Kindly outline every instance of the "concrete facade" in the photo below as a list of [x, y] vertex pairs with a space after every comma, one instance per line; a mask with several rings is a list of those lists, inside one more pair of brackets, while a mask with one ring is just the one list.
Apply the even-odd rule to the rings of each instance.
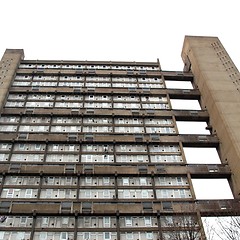
[[[185, 71], [163, 71], [158, 60], [154, 62], [136, 62], [24, 60], [23, 49], [7, 49], [1, 61], [0, 116], [0, 240], [26, 239], [33, 240], [155, 240], [189, 239], [189, 233], [194, 233], [194, 240], [206, 240], [201, 217], [206, 216], [228, 216], [240, 209], [239, 192], [239, 162], [238, 109], [239, 95], [238, 88], [239, 74], [217, 38], [199, 37], [186, 37], [182, 54], [185, 65]], [[192, 179], [219, 178], [229, 179], [234, 192], [235, 199], [219, 200], [200, 200], [196, 198]], [[218, 164], [189, 164], [184, 153], [184, 147], [217, 148], [220, 154], [222, 163]], [[204, 134], [189, 134], [179, 133], [178, 121], [207, 122], [211, 132]], [[200, 101], [202, 108], [197, 110], [173, 109], [172, 99]], [[166, 87], [169, 81], [186, 81], [192, 86], [188, 89]]]
[[234, 198], [240, 198], [240, 73], [217, 37], [202, 37], [186, 36], [183, 44], [182, 57], [186, 67], [186, 72], [191, 70], [194, 75], [196, 85], [201, 93], [201, 101], [202, 107], [207, 109], [210, 117], [210, 123], [213, 133], [217, 134], [220, 140], [220, 144], [219, 151], [222, 163], [228, 163], [232, 172], [230, 183], [234, 194]]
[[2, 109], [5, 100], [12, 82], [17, 69], [20, 62], [24, 57], [24, 53], [23, 50], [19, 49], [7, 49], [4, 54], [1, 60], [0, 65], [0, 73], [1, 71], [0, 78], [0, 109]]

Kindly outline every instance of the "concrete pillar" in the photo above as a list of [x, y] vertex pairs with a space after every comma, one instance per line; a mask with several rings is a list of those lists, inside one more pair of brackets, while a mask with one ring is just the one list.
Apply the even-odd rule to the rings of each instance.
[[217, 37], [206, 37], [186, 36], [184, 42], [182, 52], [182, 58], [185, 64], [185, 71], [192, 71], [195, 78], [194, 80], [200, 91], [201, 95], [201, 105], [208, 110], [210, 117], [210, 123], [213, 128], [213, 133], [216, 133], [220, 141], [220, 148], [219, 146], [220, 157], [223, 163], [228, 163], [232, 171], [232, 177], [230, 181], [233, 193], [235, 198], [240, 198], [240, 73]]
[[20, 63], [21, 59], [25, 58], [24, 57], [24, 51], [21, 49], [6, 49], [6, 50], [1, 60], [0, 65], [0, 110], [2, 109], [5, 103], [6, 98], [8, 94], [9, 89], [16, 73], [16, 71]]

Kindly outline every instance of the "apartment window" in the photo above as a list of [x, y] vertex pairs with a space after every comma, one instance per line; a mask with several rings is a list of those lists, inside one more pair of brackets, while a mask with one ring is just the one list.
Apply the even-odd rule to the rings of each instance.
[[20, 217], [20, 225], [22, 226], [26, 226], [28, 218], [26, 217]]
[[103, 217], [103, 223], [104, 227], [110, 227], [110, 217]]
[[103, 193], [103, 197], [106, 198], [110, 198], [110, 191], [108, 190], [104, 190]]
[[53, 151], [58, 151], [59, 147], [59, 145], [53, 145]]
[[39, 236], [39, 240], [47, 240], [47, 232], [41, 232]]
[[92, 177], [85, 177], [85, 183], [88, 184], [92, 184]]
[[128, 240], [132, 240], [133, 238], [133, 233], [132, 232], [130, 233], [126, 233], [126, 239]]
[[41, 226], [43, 227], [47, 227], [49, 223], [49, 217], [42, 217], [42, 221]]
[[132, 217], [125, 217], [125, 223], [126, 227], [131, 227], [132, 225]]
[[41, 150], [41, 144], [35, 144], [35, 150], [38, 150], [36, 151]]
[[1, 150], [10, 149], [10, 145], [8, 144], [2, 143], [1, 145], [0, 143], [0, 148]]
[[14, 196], [14, 189], [8, 189], [6, 197], [9, 198], [13, 198]]
[[151, 217], [144, 217], [144, 224], [147, 228], [148, 227], [152, 226], [152, 221]]
[[32, 189], [26, 189], [25, 194], [26, 199], [27, 198], [31, 198], [32, 196]]
[[90, 238], [90, 232], [85, 232], [84, 235], [84, 240], [89, 240]]
[[110, 178], [108, 177], [103, 177], [103, 184], [105, 185], [109, 185], [110, 181]]
[[148, 198], [148, 190], [142, 190], [141, 194], [142, 196], [142, 198]]
[[85, 198], [91, 198], [91, 190], [85, 190]]
[[123, 184], [124, 186], [128, 186], [129, 184], [129, 178], [122, 178]]
[[45, 198], [52, 198], [53, 193], [53, 189], [46, 189], [45, 196]]
[[123, 190], [123, 197], [126, 198], [130, 198], [130, 190], [125, 190], [127, 189]]
[[68, 237], [68, 233], [66, 232], [61, 232], [60, 235], [60, 240], [68, 240], [69, 238]]
[[151, 232], [147, 232], [146, 235], [146, 239], [151, 240], [153, 239], [153, 233]]
[[182, 179], [183, 181], [182, 177], [177, 177], [177, 184], [179, 185], [183, 185]]
[[140, 178], [140, 185], [145, 186], [143, 185], [147, 185], [147, 178]]

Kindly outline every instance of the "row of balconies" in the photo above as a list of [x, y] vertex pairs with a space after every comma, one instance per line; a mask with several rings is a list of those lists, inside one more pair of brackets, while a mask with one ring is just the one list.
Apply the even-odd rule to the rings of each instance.
[[38, 195], [40, 199], [64, 199], [68, 200], [73, 199], [86, 199], [84, 200], [95, 199], [100, 201], [103, 200], [116, 200], [127, 199], [137, 201], [144, 199], [147, 201], [155, 199], [159, 199], [184, 198], [191, 199], [192, 195], [189, 189], [182, 189], [173, 188], [175, 189], [168, 188], [152, 190], [154, 189], [118, 189], [118, 190], [106, 188], [104, 189], [95, 189], [93, 188], [76, 190], [78, 189], [54, 188], [43, 188], [40, 190], [36, 188], [30, 188], [30, 186], [27, 188], [3, 188], [1, 192], [1, 199], [26, 199], [38, 199]]
[[139, 110], [144, 109], [142, 110], [151, 109], [162, 110], [166, 110], [170, 108], [168, 104], [154, 103], [127, 103], [121, 102], [123, 103], [117, 103], [99, 102], [83, 102], [85, 103], [79, 102], [57, 102], [37, 101], [39, 102], [31, 101], [24, 102], [22, 101], [7, 101], [5, 105], [6, 108], [62, 108], [69, 108], [73, 109], [86, 108], [93, 108], [122, 109], [135, 109]]
[[14, 79], [14, 80], [19, 81], [75, 81], [84, 82], [82, 81], [91, 82], [118, 82], [122, 83], [123, 82], [127, 82], [132, 83], [130, 82], [137, 83], [135, 82], [144, 83], [163, 83], [163, 82], [162, 78], [158, 77], [150, 77], [152, 78], [146, 77], [115, 77], [107, 76], [109, 77], [97, 76], [91, 76], [71, 75], [63, 75], [65, 76], [57, 75], [16, 75]]
[[15, 153], [11, 154], [5, 153], [0, 153], [0, 162], [6, 162], [6, 161], [23, 163], [27, 162], [42, 163], [82, 163], [107, 163], [111, 164], [116, 163], [122, 163], [126, 164], [137, 163], [175, 163], [175, 164], [179, 163], [183, 163], [183, 159], [181, 155], [146, 155], [148, 154], [143, 155], [137, 154], [139, 155], [131, 155], [127, 154], [123, 155], [101, 154], [95, 155], [97, 154], [71, 154], [67, 153], [63, 154], [38, 154], [34, 153], [30, 154], [26, 153], [19, 154]]
[[132, 65], [127, 64], [125, 65], [113, 65], [115, 64], [107, 65], [109, 64], [103, 65], [99, 65], [93, 64], [89, 65], [85, 64], [58, 64], [60, 63], [53, 64], [41, 63], [43, 64], [29, 63], [21, 63], [19, 66], [20, 69], [67, 69], [86, 70], [92, 70], [96, 69], [103, 70], [138, 70], [143, 71], [141, 70], [150, 71], [160, 71], [160, 67], [155, 64], [151, 66], [141, 65], [143, 66], [134, 65], [136, 64]]
[[[109, 232], [106, 231], [102, 232], [97, 232], [81, 231], [74, 234], [74, 231], [64, 232], [60, 231], [54, 232], [56, 231], [38, 231], [36, 230], [32, 236], [30, 231], [4, 231], [0, 232], [0, 240], [14, 240], [19, 239], [24, 240], [28, 240], [32, 239], [37, 240], [91, 240], [118, 240], [116, 239], [125, 240], [132, 240], [136, 239], [143, 240], [160, 240], [160, 236], [158, 230], [150, 231], [120, 232], [118, 237], [117, 231]], [[173, 233], [169, 231], [165, 230], [165, 231], [161, 233], [161, 239], [172, 240], [174, 236], [188, 237], [188, 231], [185, 232], [181, 230]], [[196, 228], [195, 233], [191, 229], [192, 234], [196, 234], [196, 237], [200, 235], [199, 229]], [[33, 236], [33, 238], [30, 237]], [[196, 238], [199, 239], [201, 238]]]
[[87, 101], [102, 101], [107, 102], [111, 101], [118, 102], [124, 101], [135, 102], [147, 102], [166, 103], [168, 98], [164, 95], [156, 96], [140, 96], [142, 97], [131, 95], [133, 96], [123, 95], [116, 96], [106, 95], [68, 95], [60, 94], [62, 95], [48, 94], [23, 94], [25, 93], [19, 94], [15, 93], [15, 94], [12, 93], [8, 95], [8, 100], [15, 101], [23, 101], [27, 100], [32, 101], [37, 101], [41, 100], [50, 101], [56, 100], [57, 101], [76, 101], [80, 102], [84, 100]]
[[80, 148], [82, 152], [89, 152], [110, 153], [115, 151], [118, 152], [131, 154], [132, 153], [147, 153], [148, 151], [151, 153], [166, 153], [173, 154], [180, 153], [180, 148], [178, 144], [172, 144], [174, 145], [166, 144], [96, 144], [98, 143], [90, 144], [78, 144], [58, 143], [60, 144], [52, 143], [47, 144], [39, 143], [8, 143], [0, 142], [0, 151], [10, 151], [13, 147], [13, 151], [17, 151], [19, 152], [23, 151], [25, 152], [29, 151], [36, 152], [46, 152], [46, 148], [48, 152], [79, 152]]
[[52, 117], [30, 117], [22, 116], [24, 117], [17, 116], [11, 115], [13, 116], [1, 116], [0, 119], [0, 123], [3, 124], [9, 123], [13, 124], [18, 123], [27, 124], [27, 123], [32, 125], [47, 124], [51, 123], [56, 125], [63, 124], [70, 125], [68, 124], [80, 125], [81, 123], [85, 124], [98, 125], [109, 125], [115, 123], [113, 124], [120, 125], [133, 125], [140, 126], [138, 125], [155, 126], [157, 127], [162, 126], [166, 126], [173, 125], [173, 121], [172, 118], [158, 118], [144, 117], [146, 118], [136, 117], [132, 118], [126, 117], [116, 117], [112, 118], [108, 117], [82, 117], [83, 116], [75, 117], [64, 117], [60, 116]]
[[[145, 216], [119, 216], [118, 218], [115, 216], [104, 216], [79, 216], [76, 218], [72, 216], [37, 216], [36, 219], [34, 228], [37, 230], [39, 228], [52, 229], [70, 228], [73, 229], [77, 224], [77, 228], [83, 229], [88, 229], [92, 231], [94, 229], [98, 229], [103, 231], [107, 229], [116, 230], [118, 224], [121, 232], [126, 228], [129, 230], [139, 231], [139, 228], [144, 228], [140, 231], [150, 228], [153, 230], [157, 231], [159, 227], [162, 229], [171, 227], [175, 226], [181, 227], [185, 226], [188, 222], [198, 225], [197, 220], [195, 215], [188, 215], [160, 216], [160, 227], [158, 224], [158, 220], [156, 216], [147, 215]], [[31, 216], [13, 216], [9, 215], [1, 218], [0, 225], [0, 229], [4, 227], [9, 229], [16, 228], [32, 228], [34, 224], [33, 221], [35, 219]]]
[[74, 125], [66, 126], [56, 126], [52, 125], [50, 128], [50, 126], [40, 125], [21, 125], [20, 124], [19, 129], [17, 125], [11, 125], [3, 124], [5, 125], [0, 125], [0, 132], [18, 132], [31, 133], [29, 132], [36, 133], [65, 133], [63, 132], [70, 133], [104, 133], [106, 134], [117, 133], [121, 134], [128, 133], [134, 134], [139, 133], [145, 133], [150, 134], [154, 133], [161, 134], [176, 134], [176, 131], [174, 127], [137, 127], [115, 126], [114, 128], [110, 126], [82, 126], [84, 127]]
[[123, 186], [128, 188], [141, 187], [169, 187], [169, 186], [174, 187], [180, 187], [178, 186], [184, 187], [189, 186], [189, 184], [186, 176], [178, 175], [180, 176], [167, 176], [143, 177], [138, 177], [134, 176], [128, 177], [121, 177], [119, 176], [114, 178], [113, 176], [81, 176], [80, 178], [69, 176], [68, 177], [64, 176], [46, 176], [42, 177], [38, 176], [7, 175], [4, 178], [0, 175], [0, 183], [4, 186], [38, 186], [41, 181], [41, 186], [70, 187], [76, 188], [76, 186], [85, 187], [105, 187], [107, 186], [112, 187], [117, 186], [121, 187]]

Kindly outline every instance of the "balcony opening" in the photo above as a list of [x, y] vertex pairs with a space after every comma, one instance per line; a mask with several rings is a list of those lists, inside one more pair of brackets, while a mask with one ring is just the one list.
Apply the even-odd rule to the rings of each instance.
[[201, 147], [185, 147], [183, 148], [187, 163], [190, 164], [221, 164], [221, 160], [220, 159], [217, 151], [216, 148], [212, 147], [205, 147], [207, 148]]

